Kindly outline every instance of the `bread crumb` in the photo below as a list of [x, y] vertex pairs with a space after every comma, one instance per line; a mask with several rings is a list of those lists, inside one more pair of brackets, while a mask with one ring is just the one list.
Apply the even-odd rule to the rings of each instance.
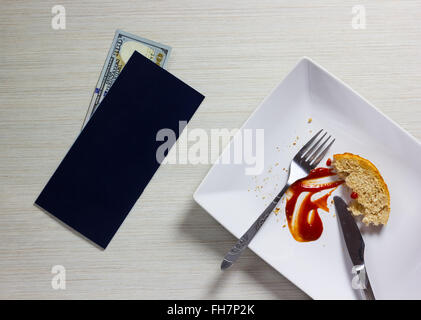
[[311, 123], [312, 122], [312, 118], [309, 118], [307, 122], [307, 123]]

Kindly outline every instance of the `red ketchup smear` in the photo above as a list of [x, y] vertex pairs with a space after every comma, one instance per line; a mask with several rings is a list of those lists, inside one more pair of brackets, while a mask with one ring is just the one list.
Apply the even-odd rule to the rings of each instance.
[[358, 198], [358, 194], [356, 192], [352, 192], [351, 194], [351, 198], [353, 199], [357, 199]]
[[[336, 175], [331, 169], [325, 168], [316, 168], [310, 172], [308, 176], [293, 183], [287, 191], [286, 212], [286, 216], [288, 223], [289, 229], [294, 239], [300, 242], [305, 242], [317, 240], [321, 235], [323, 231], [323, 225], [317, 209], [321, 209], [325, 211], [329, 212], [327, 201], [332, 192], [340, 185], [345, 182], [341, 180], [315, 185], [316, 184], [308, 185], [305, 181], [323, 178]], [[331, 191], [320, 198], [316, 200], [312, 201], [311, 198], [315, 193], [328, 189], [332, 189]], [[304, 198], [298, 210], [295, 210], [297, 200], [303, 192], [309, 192]], [[294, 215], [294, 211], [296, 211], [295, 216]]]

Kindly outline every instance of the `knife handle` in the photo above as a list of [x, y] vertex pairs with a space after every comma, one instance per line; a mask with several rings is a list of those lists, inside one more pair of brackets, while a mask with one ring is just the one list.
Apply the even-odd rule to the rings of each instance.
[[366, 300], [376, 300], [370, 283], [367, 273], [366, 275], [366, 288], [362, 289], [363, 292]]
[[222, 270], [226, 269], [232, 265], [241, 255], [243, 251], [247, 248], [249, 244], [261, 227], [275, 207], [283, 195], [288, 189], [290, 185], [287, 183], [281, 191], [257, 219], [246, 232], [231, 249], [225, 256], [223, 261], [221, 265]]

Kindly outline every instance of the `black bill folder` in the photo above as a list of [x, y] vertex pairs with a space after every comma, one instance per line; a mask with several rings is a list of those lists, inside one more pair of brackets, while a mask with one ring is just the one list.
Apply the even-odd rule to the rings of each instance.
[[205, 97], [171, 74], [135, 51], [103, 101], [76, 140], [34, 203], [101, 247], [106, 248], [114, 235], [160, 165], [156, 158], [156, 151], [163, 142], [156, 139], [157, 132], [165, 128], [173, 130], [177, 138], [179, 134], [179, 121], [189, 121]]

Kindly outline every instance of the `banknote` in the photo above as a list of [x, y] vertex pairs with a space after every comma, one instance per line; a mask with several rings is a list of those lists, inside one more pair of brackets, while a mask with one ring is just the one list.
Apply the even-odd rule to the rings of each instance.
[[86, 115], [83, 124], [82, 128], [84, 127], [107, 93], [134, 51], [137, 51], [161, 67], [165, 68], [168, 59], [171, 51], [171, 47], [131, 34], [121, 30], [116, 30], [116, 32], [98, 81], [95, 89]]

